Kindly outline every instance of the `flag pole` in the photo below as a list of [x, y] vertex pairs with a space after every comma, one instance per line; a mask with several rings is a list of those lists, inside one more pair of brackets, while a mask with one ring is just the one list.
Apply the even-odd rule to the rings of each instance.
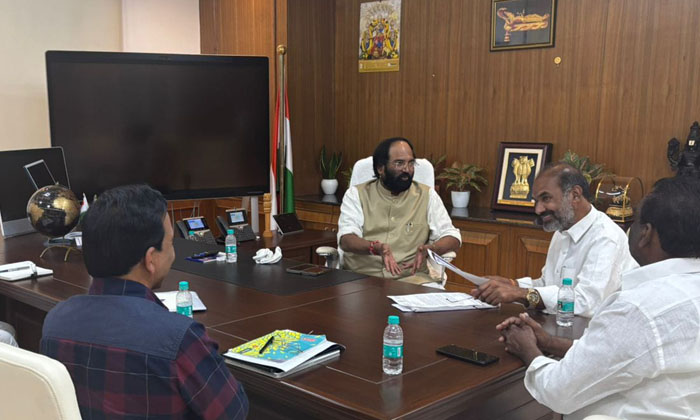
[[286, 156], [285, 121], [286, 116], [285, 67], [286, 46], [280, 44], [277, 48], [279, 81], [278, 88], [279, 95], [277, 99], [279, 105], [278, 118], [278, 150], [277, 181], [279, 188], [279, 200], [276, 202], [280, 213], [284, 212], [283, 206], [284, 198], [284, 180]]

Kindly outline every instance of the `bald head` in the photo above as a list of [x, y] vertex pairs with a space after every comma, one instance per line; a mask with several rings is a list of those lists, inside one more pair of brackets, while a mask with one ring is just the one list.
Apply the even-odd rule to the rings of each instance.
[[590, 189], [589, 185], [581, 171], [566, 163], [557, 163], [548, 165], [538, 174], [537, 178], [544, 177], [552, 177], [556, 179], [560, 188], [563, 193], [570, 191], [573, 187], [578, 186], [581, 188], [581, 194], [586, 201], [591, 202]]

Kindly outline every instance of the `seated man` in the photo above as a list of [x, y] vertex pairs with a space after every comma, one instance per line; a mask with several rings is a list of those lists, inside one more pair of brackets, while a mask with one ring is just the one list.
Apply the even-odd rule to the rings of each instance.
[[555, 232], [550, 243], [541, 278], [533, 280], [529, 277], [513, 280], [497, 276], [486, 276], [492, 280], [471, 291], [475, 297], [492, 304], [519, 302], [531, 308], [545, 309], [550, 313], [556, 312], [558, 291], [564, 276], [571, 276], [575, 287], [574, 311], [578, 316], [591, 317], [606, 297], [619, 289], [621, 273], [638, 265], [630, 255], [625, 232], [605, 214], [591, 206], [588, 183], [578, 170], [566, 164], [558, 164], [543, 169], [535, 180], [532, 191], [535, 202], [535, 211], [545, 231]]
[[416, 163], [413, 147], [407, 139], [397, 137], [384, 140], [377, 147], [373, 156], [373, 166], [376, 179], [350, 188], [344, 196], [339, 219], [338, 239], [340, 248], [345, 252], [343, 265], [345, 269], [372, 276], [394, 278], [420, 284], [434, 281], [428, 274], [425, 262], [428, 248], [439, 254], [457, 250], [461, 244], [460, 232], [454, 226], [440, 198], [433, 188], [413, 181], [414, 169]]
[[82, 418], [164, 418], [241, 419], [247, 417], [248, 401], [241, 385], [234, 379], [218, 352], [218, 346], [207, 334], [203, 325], [187, 317], [169, 311], [151, 290], [160, 286], [174, 259], [173, 230], [167, 211], [167, 203], [160, 193], [145, 185], [116, 188], [103, 193], [92, 205], [83, 219], [83, 254], [88, 273], [94, 277], [88, 294], [75, 296], [57, 305], [45, 318], [41, 343], [41, 352], [60, 361], [67, 367], [75, 386]]
[[[700, 412], [700, 287], [700, 183], [696, 177], [684, 176], [659, 181], [641, 204], [641, 211], [631, 229], [629, 241], [632, 254], [641, 266], [623, 274], [621, 290], [606, 300], [591, 320], [581, 339], [574, 341], [548, 335], [539, 324], [524, 314], [509, 319], [497, 326], [508, 351], [521, 358], [528, 367], [525, 377], [525, 386], [537, 401], [569, 419], [581, 419], [591, 414], [600, 414], [625, 419], [696, 418]], [[543, 356], [543, 352], [563, 358], [559, 361]]]
[[15, 332], [14, 328], [10, 324], [0, 321], [0, 343], [3, 343], [18, 347], [18, 345], [15, 339]]

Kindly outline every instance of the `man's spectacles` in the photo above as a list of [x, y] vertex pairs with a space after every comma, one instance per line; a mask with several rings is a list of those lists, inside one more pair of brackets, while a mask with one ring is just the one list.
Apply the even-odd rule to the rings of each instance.
[[412, 169], [419, 165], [418, 164], [415, 160], [406, 161], [404, 160], [397, 160], [390, 162], [390, 166], [398, 170], [401, 170], [407, 167]]

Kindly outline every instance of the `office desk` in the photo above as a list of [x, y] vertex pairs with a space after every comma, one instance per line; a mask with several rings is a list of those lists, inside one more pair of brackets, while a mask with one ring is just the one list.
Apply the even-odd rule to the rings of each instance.
[[[327, 335], [329, 339], [346, 345], [347, 349], [340, 358], [325, 365], [281, 380], [276, 380], [242, 370], [232, 369], [236, 377], [243, 382], [252, 404], [250, 418], [462, 418], [466, 419], [519, 418], [530, 419], [551, 418], [554, 414], [532, 400], [522, 385], [524, 367], [520, 361], [504, 351], [494, 326], [502, 320], [523, 310], [517, 305], [505, 305], [495, 310], [408, 314], [400, 313], [390, 305], [387, 295], [429, 292], [433, 289], [376, 278], [367, 278], [290, 296], [278, 296], [173, 270], [165, 279], [162, 290], [175, 290], [178, 281], [187, 279], [209, 308], [205, 313], [195, 313], [195, 319], [204, 324], [223, 350], [277, 329], [285, 328]], [[36, 311], [46, 311], [61, 300], [86, 291], [90, 282], [80, 256], [72, 256], [68, 263], [62, 263], [62, 255], [49, 255], [42, 261], [36, 259], [42, 249], [42, 238], [37, 234], [0, 242], [0, 263], [29, 259], [55, 270], [53, 277], [9, 283], [0, 281], [0, 292], [5, 298], [3, 304], [19, 332], [20, 343], [30, 338], [22, 336], [23, 325], [32, 316], [22, 312], [25, 305]], [[386, 376], [381, 371], [382, 333], [390, 314], [399, 314], [405, 337], [404, 373], [398, 376]], [[450, 343], [473, 348], [499, 356], [500, 361], [485, 368], [436, 355], [435, 348]], [[579, 336], [585, 326], [585, 321], [577, 318], [575, 328], [567, 332]], [[547, 328], [552, 328], [553, 319], [546, 317]], [[43, 318], [31, 321], [41, 323]]]

